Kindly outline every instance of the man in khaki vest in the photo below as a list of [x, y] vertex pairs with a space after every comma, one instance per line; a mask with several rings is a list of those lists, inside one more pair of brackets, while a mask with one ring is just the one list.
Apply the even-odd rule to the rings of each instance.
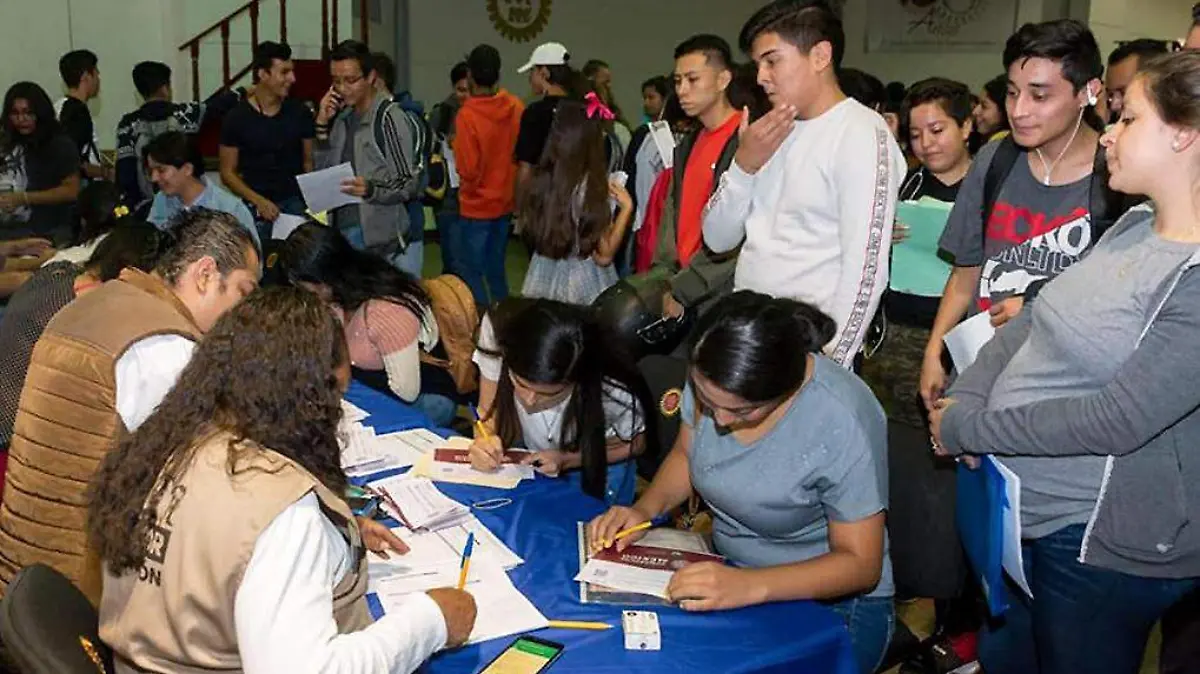
[[150, 275], [127, 267], [116, 279], [70, 303], [51, 320], [34, 349], [14, 424], [6, 483], [0, 508], [0, 592], [22, 567], [41, 562], [65, 574], [97, 605], [101, 595], [101, 568], [86, 542], [86, 489], [100, 462], [122, 435], [135, 429], [151, 414], [190, 359], [196, 341], [224, 313], [257, 287], [261, 263], [250, 235], [231, 215], [203, 209], [185, 212], [171, 224], [177, 239]]

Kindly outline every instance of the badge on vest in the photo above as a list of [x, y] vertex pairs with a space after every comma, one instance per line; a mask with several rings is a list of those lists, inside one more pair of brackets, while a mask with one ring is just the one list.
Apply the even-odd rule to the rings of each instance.
[[682, 391], [678, 388], [671, 388], [666, 391], [660, 399], [659, 404], [660, 413], [665, 417], [672, 417], [676, 416], [680, 413], [680, 409], [682, 397]]

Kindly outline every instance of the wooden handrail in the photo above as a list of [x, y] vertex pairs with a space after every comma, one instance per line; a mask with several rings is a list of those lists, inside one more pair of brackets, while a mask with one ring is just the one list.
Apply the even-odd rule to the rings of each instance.
[[180, 45], [178, 49], [182, 51], [189, 48], [194, 43], [199, 43], [210, 34], [218, 30], [224, 25], [242, 13], [250, 9], [251, 6], [258, 4], [260, 0], [251, 0], [247, 3], [216, 22], [207, 29], [186, 42]]

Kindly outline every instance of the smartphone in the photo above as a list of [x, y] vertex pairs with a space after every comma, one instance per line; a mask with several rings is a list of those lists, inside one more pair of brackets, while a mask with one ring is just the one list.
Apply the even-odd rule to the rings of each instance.
[[562, 644], [530, 636], [521, 636], [515, 640], [478, 674], [538, 674], [547, 670], [561, 655], [565, 648]]

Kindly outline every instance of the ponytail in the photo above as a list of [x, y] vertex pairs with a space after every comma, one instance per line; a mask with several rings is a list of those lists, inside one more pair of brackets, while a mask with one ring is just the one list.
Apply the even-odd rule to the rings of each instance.
[[807, 369], [807, 355], [819, 352], [835, 337], [837, 326], [833, 319], [809, 304], [785, 298], [775, 298], [751, 291], [739, 291], [719, 301], [700, 321], [693, 333], [689, 360], [691, 365], [722, 389], [752, 403], [768, 402], [785, 395], [802, 385]]

